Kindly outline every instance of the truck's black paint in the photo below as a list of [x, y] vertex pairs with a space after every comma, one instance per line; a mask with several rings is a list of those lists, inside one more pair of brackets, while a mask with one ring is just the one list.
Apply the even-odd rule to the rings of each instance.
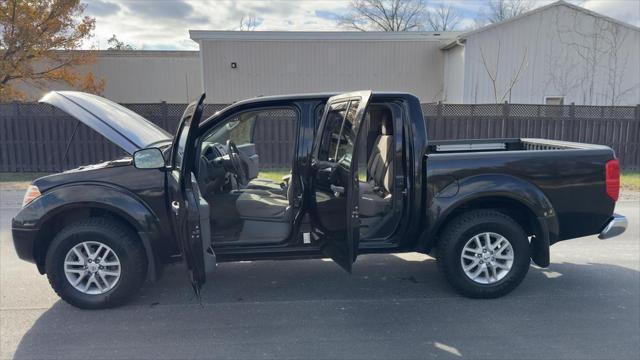
[[[493, 141], [507, 144], [506, 150], [438, 152], [438, 145], [483, 143], [479, 141], [429, 142], [419, 100], [410, 94], [396, 93], [374, 93], [372, 102], [391, 104], [397, 129], [401, 130], [402, 142], [396, 143], [394, 157], [407, 176], [397, 174], [394, 183], [396, 193], [403, 198], [400, 221], [394, 234], [387, 239], [361, 239], [358, 253], [385, 253], [407, 251], [429, 252], [437, 242], [439, 232], [452, 217], [466, 209], [489, 208], [502, 210], [517, 220], [532, 238], [532, 259], [542, 267], [549, 265], [549, 245], [559, 241], [598, 233], [612, 216], [615, 203], [605, 192], [605, 163], [614, 158], [613, 150], [604, 146], [516, 139], [497, 139]], [[34, 182], [43, 194], [18, 213], [12, 223], [14, 244], [20, 258], [37, 263], [40, 273], [44, 272], [44, 257], [49, 243], [57, 231], [75, 219], [91, 216], [108, 216], [118, 219], [136, 231], [144, 244], [149, 262], [149, 278], [155, 279], [164, 263], [173, 261], [179, 253], [170, 222], [167, 194], [167, 172], [160, 170], [141, 170], [134, 167], [128, 158], [40, 178]], [[236, 112], [255, 108], [286, 106], [295, 109], [299, 115], [293, 168], [301, 177], [305, 189], [309, 187], [310, 159], [319, 113], [331, 94], [267, 97], [238, 102], [199, 124], [201, 134]], [[313, 246], [288, 243], [281, 246], [225, 247], [216, 250], [218, 261], [289, 258], [312, 258], [321, 256], [320, 250]], [[527, 150], [528, 145], [546, 150]], [[309, 194], [305, 194], [303, 204], [308, 204]]]

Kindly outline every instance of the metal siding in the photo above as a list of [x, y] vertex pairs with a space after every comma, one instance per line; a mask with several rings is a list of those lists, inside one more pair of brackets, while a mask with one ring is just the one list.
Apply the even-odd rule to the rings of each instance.
[[161, 101], [172, 103], [183, 103], [192, 101], [200, 95], [201, 87], [201, 80], [198, 56], [195, 52], [193, 56], [134, 56], [130, 57], [124, 56], [101, 56], [95, 67], [96, 76], [106, 79], [107, 84], [103, 96], [117, 102], [134, 103], [153, 103]]
[[450, 103], [462, 103], [463, 99], [464, 83], [464, 72], [465, 50], [464, 46], [457, 46], [444, 52], [445, 56], [444, 75], [444, 92], [443, 101]]
[[[599, 17], [592, 16], [563, 5], [558, 5], [532, 15], [467, 36], [465, 45], [464, 84], [464, 103], [486, 103], [495, 102], [491, 82], [484, 67], [481, 54], [482, 48], [490, 68], [494, 72], [498, 58], [498, 43], [501, 48], [498, 67], [498, 101], [507, 100], [514, 103], [542, 103], [545, 96], [565, 96], [565, 104], [571, 103], [591, 105], [612, 105], [611, 99], [607, 94], [611, 92], [608, 88], [613, 77], [609, 75], [614, 63], [611, 59], [611, 51], [605, 51], [606, 36], [616, 30], [620, 39], [624, 38], [618, 46], [618, 87], [623, 94], [615, 105], [636, 105], [640, 99], [640, 32]], [[593, 42], [595, 36], [601, 36], [592, 72], [584, 69], [589, 61], [578, 55], [574, 48]], [[513, 88], [511, 97], [501, 98], [508, 88], [507, 84], [516, 72], [527, 49], [526, 65], [519, 80]], [[590, 82], [587, 74], [593, 74], [593, 93], [589, 96]]]
[[[201, 40], [201, 54], [203, 58], [203, 75], [208, 103], [227, 103], [261, 95], [370, 89], [385, 91], [407, 91], [416, 94], [423, 102], [440, 101], [443, 89], [443, 53], [439, 50], [440, 42], [436, 41], [344, 41], [336, 40], [292, 41], [243, 41]], [[230, 68], [233, 61], [239, 65], [237, 69]]]
[[[198, 52], [162, 51], [106, 51], [98, 53], [96, 64], [82, 68], [81, 72], [92, 70], [96, 79], [104, 79], [106, 83], [105, 90], [101, 95], [114, 101], [124, 103], [156, 103], [162, 101], [173, 103], [183, 103], [191, 101], [199, 96], [202, 88]], [[26, 93], [29, 100], [36, 100], [49, 90], [77, 90], [63, 84], [49, 81], [42, 89], [26, 84], [19, 84], [18, 88]]]

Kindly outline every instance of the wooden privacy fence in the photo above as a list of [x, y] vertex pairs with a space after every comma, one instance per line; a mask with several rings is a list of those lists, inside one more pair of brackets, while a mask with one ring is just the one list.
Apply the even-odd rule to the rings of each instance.
[[[502, 104], [469, 105], [465, 104], [423, 104], [423, 110], [428, 126], [429, 139], [493, 138], [498, 137], [537, 137], [608, 145], [614, 148], [625, 169], [640, 169], [640, 107], [553, 106], [542, 105]], [[101, 136], [61, 111], [47, 104], [33, 103], [0, 104], [0, 172], [55, 172], [115, 158], [123, 155], [122, 151]], [[289, 167], [292, 155], [291, 148], [295, 140], [293, 113], [274, 111], [267, 114], [257, 127], [254, 136], [262, 167]], [[169, 104], [164, 102], [151, 104], [123, 104], [168, 131], [173, 134], [186, 104]], [[207, 105], [205, 117], [211, 115], [225, 105]], [[68, 141], [75, 132], [69, 147], [68, 155], [65, 159]]]
[[640, 170], [640, 106], [601, 106], [508, 104], [423, 104], [423, 112], [428, 125], [428, 138], [435, 140], [460, 139], [510, 138], [531, 137], [606, 145], [614, 149], [624, 169], [631, 170]]
[[[41, 103], [11, 103], [9, 104], [0, 104], [0, 172], [55, 172], [112, 159], [123, 156], [124, 152], [97, 133], [64, 112], [50, 105]], [[148, 104], [123, 104], [129, 108], [173, 134], [187, 104], [169, 104], [165, 102]], [[211, 105], [206, 108], [207, 116], [223, 107], [219, 105]], [[73, 134], [73, 141], [69, 141]]]

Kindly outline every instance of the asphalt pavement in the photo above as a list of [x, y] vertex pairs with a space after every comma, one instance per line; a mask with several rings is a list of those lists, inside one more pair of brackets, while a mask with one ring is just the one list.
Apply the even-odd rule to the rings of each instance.
[[418, 254], [360, 256], [350, 276], [330, 261], [320, 260], [243, 262], [220, 264], [202, 292], [202, 303], [198, 302], [186, 280], [185, 270], [179, 265], [168, 267], [160, 282], [146, 285], [133, 301], [119, 308], [100, 311], [85, 311], [74, 308], [59, 299], [33, 265], [19, 260], [11, 243], [9, 220], [18, 210], [22, 191], [1, 191], [0, 196], [0, 354], [2, 358], [122, 359], [231, 358], [254, 359], [319, 358], [477, 358], [490, 359], [545, 358], [638, 359], [640, 352], [640, 205], [637, 200], [620, 202], [616, 211], [629, 217], [630, 227], [623, 236], [604, 241], [598, 240], [595, 236], [563, 242], [552, 247], [552, 264], [547, 270], [532, 266], [522, 285], [507, 297], [491, 300], [470, 300], [455, 294], [438, 273], [434, 259]]

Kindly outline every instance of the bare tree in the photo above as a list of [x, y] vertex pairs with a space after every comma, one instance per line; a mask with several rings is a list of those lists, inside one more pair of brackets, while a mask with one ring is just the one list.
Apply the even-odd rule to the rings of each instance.
[[479, 25], [483, 25], [500, 22], [505, 20], [522, 14], [530, 10], [533, 4], [531, 0], [490, 0], [486, 9], [481, 12], [480, 21]]
[[574, 56], [571, 49], [552, 39], [549, 43], [550, 48], [545, 60], [545, 67], [547, 71], [545, 86], [548, 89], [553, 89], [554, 95], [567, 96], [574, 90], [580, 87], [582, 82], [579, 65]]
[[432, 31], [450, 31], [455, 30], [461, 21], [461, 17], [458, 11], [450, 5], [440, 4], [438, 7], [430, 10], [426, 14], [426, 20], [427, 28]]
[[[528, 64], [528, 48], [525, 46], [522, 58], [518, 67], [512, 74], [510, 74], [506, 81], [502, 81], [500, 71], [502, 68], [501, 63], [501, 43], [499, 39], [497, 45], [497, 50], [495, 53], [495, 66], [492, 65], [485, 55], [485, 52], [481, 45], [480, 50], [481, 58], [483, 66], [490, 80], [495, 103], [500, 103], [504, 101], [511, 101], [512, 90], [518, 82], [522, 73]], [[500, 83], [504, 83], [504, 89], [500, 89]]]
[[603, 42], [608, 49], [608, 61], [605, 68], [607, 78], [608, 90], [604, 95], [606, 102], [613, 106], [619, 105], [626, 95], [640, 86], [638, 82], [625, 89], [623, 86], [624, 77], [627, 72], [627, 67], [630, 53], [628, 47], [623, 46], [629, 33], [629, 32], [616, 24], [611, 22], [607, 22], [607, 26], [604, 30], [604, 35]]
[[[593, 23], [584, 22], [578, 13], [573, 13], [572, 19], [562, 18], [557, 12], [555, 25], [557, 38], [557, 42], [564, 48], [571, 60], [571, 67], [567, 68], [566, 63], [548, 76], [552, 78], [558, 78], [557, 72], [568, 71], [572, 74], [565, 82], [571, 83], [571, 90], [577, 89], [582, 95], [582, 102], [589, 105], [608, 104], [613, 106], [622, 103], [629, 94], [640, 87], [640, 82], [630, 82], [625, 76], [629, 63], [630, 49], [625, 44], [629, 31], [620, 26], [604, 18], [593, 17]], [[606, 85], [602, 86], [597, 83], [604, 79]]]
[[385, 31], [392, 32], [418, 30], [422, 29], [425, 21], [426, 13], [426, 0], [351, 0], [348, 13], [338, 19], [340, 25], [361, 31]]
[[240, 20], [239, 30], [242, 31], [254, 31], [256, 28], [258, 24], [255, 16], [251, 15], [247, 16], [243, 15]]

